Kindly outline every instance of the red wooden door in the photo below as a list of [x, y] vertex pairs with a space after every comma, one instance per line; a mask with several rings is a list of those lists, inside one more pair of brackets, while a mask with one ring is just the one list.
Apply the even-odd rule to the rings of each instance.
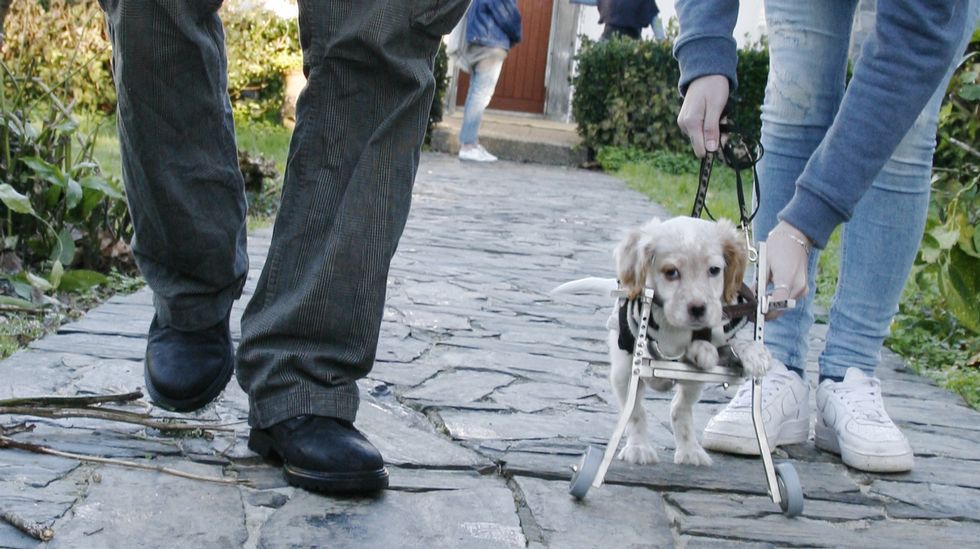
[[[488, 108], [511, 111], [543, 114], [546, 95], [545, 84], [553, 6], [555, 0], [518, 0], [517, 4], [522, 17], [522, 41], [510, 51], [506, 59], [493, 97]], [[469, 74], [461, 72], [457, 88], [457, 105], [464, 106], [469, 82]]]

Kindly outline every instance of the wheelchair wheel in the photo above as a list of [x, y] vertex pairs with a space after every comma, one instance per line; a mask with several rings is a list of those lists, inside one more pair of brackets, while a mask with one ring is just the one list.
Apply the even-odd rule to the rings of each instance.
[[597, 474], [601, 464], [604, 453], [597, 448], [590, 445], [587, 448], [572, 476], [569, 488], [569, 493], [574, 497], [581, 500], [585, 497]]
[[802, 513], [804, 505], [804, 501], [802, 488], [799, 477], [794, 467], [789, 462], [781, 462], [774, 465], [777, 479], [777, 483], [781, 499], [780, 506], [784, 514], [789, 517], [794, 517], [798, 516]]

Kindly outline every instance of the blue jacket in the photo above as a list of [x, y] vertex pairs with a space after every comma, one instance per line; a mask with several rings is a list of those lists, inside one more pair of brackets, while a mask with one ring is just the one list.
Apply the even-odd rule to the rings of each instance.
[[[822, 248], [836, 226], [849, 220], [855, 208], [943, 79], [947, 69], [962, 52], [956, 48], [966, 25], [974, 26], [976, 14], [968, 14], [968, 0], [909, 0], [902, 2], [878, 2], [875, 32], [867, 39], [840, 108], [823, 141], [811, 157], [797, 182], [795, 196], [777, 216], [800, 230]], [[701, 76], [716, 74], [727, 76], [734, 91], [736, 84], [736, 43], [732, 35], [738, 12], [738, 0], [677, 0], [676, 6], [681, 33], [672, 47], [681, 71], [679, 86], [682, 95], [691, 81]]]
[[474, 0], [467, 13], [466, 20], [466, 37], [467, 43], [475, 43], [483, 46], [509, 49], [521, 41], [521, 16], [516, 4], [516, 0]]
[[654, 0], [598, 0], [597, 6], [600, 16], [599, 22], [619, 27], [626, 27], [642, 29], [652, 24], [659, 11]]

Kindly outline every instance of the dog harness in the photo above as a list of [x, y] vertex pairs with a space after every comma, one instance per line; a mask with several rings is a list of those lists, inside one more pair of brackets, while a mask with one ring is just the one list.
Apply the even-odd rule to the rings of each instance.
[[[618, 306], [618, 327], [619, 333], [616, 345], [622, 350], [632, 353], [636, 344], [636, 338], [641, 312], [639, 299], [620, 298]], [[748, 323], [749, 315], [754, 312], [756, 307], [753, 293], [744, 283], [737, 293], [737, 303], [723, 307], [724, 316], [729, 320], [723, 327], [723, 331], [726, 342], [730, 341], [738, 331]], [[671, 357], [665, 356], [657, 344], [657, 334], [660, 330], [660, 326], [651, 317], [648, 321], [648, 353], [657, 360], [679, 360], [683, 356]], [[692, 332], [692, 340], [712, 341], [712, 329], [706, 328]], [[656, 307], [663, 309], [663, 301], [656, 293], [651, 303]], [[727, 343], [721, 347], [729, 347]]]

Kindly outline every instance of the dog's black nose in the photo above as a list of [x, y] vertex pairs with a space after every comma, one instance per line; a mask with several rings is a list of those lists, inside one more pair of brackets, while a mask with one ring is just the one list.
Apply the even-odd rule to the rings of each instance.
[[704, 316], [706, 311], [706, 307], [704, 304], [696, 303], [689, 305], [688, 310], [691, 317], [695, 319], [699, 319]]

